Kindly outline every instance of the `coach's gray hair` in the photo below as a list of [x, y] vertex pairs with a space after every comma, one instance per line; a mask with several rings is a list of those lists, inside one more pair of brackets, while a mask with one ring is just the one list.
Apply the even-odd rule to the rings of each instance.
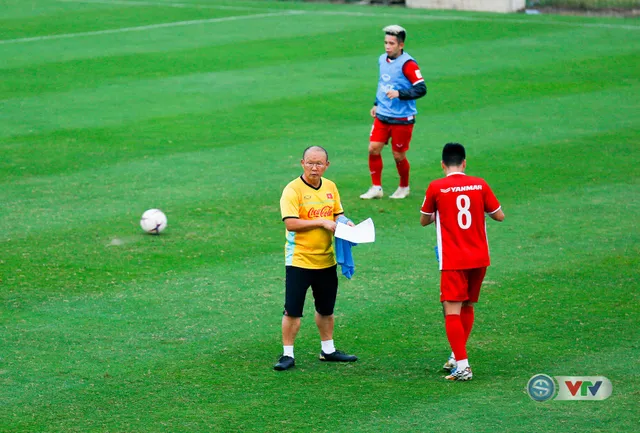
[[326, 149], [320, 146], [314, 145], [306, 148], [303, 152], [302, 159], [304, 160], [305, 157], [307, 152], [311, 150], [320, 151], [324, 152], [326, 157], [327, 161], [329, 160], [328, 153]]

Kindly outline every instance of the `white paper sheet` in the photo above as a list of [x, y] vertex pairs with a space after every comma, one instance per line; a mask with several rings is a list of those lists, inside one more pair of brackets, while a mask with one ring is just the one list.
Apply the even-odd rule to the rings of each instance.
[[354, 227], [351, 227], [342, 223], [338, 223], [335, 232], [335, 237], [359, 244], [362, 243], [370, 243], [375, 241], [375, 229], [374, 224], [371, 218], [369, 218]]

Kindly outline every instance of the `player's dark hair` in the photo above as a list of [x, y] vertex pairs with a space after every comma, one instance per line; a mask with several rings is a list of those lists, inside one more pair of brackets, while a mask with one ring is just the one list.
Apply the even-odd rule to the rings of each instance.
[[404, 31], [396, 31], [398, 32], [390, 31], [386, 31], [385, 34], [388, 35], [394, 36], [397, 38], [398, 42], [400, 42], [404, 43], [406, 38], [406, 32]]
[[403, 44], [406, 38], [406, 30], [402, 27], [398, 25], [390, 25], [383, 28], [383, 30], [386, 35], [395, 36], [398, 42]]
[[310, 150], [316, 150], [324, 152], [326, 157], [326, 160], [329, 161], [328, 153], [327, 150], [320, 146], [314, 145], [306, 148], [303, 152], [302, 158], [304, 161], [307, 152]]
[[442, 161], [446, 167], [456, 166], [460, 166], [466, 158], [466, 154], [465, 149], [463, 145], [458, 143], [447, 143], [444, 147], [442, 153]]

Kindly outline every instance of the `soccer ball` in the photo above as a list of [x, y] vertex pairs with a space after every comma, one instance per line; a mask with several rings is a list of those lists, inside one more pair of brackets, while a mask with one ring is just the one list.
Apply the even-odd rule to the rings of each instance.
[[167, 217], [161, 210], [157, 209], [149, 209], [143, 213], [140, 222], [142, 229], [146, 232], [150, 234], [159, 234], [166, 228], [167, 224]]

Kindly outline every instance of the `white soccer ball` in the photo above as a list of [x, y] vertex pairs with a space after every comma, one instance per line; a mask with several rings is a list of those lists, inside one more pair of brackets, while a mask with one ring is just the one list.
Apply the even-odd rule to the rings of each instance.
[[158, 234], [166, 228], [167, 224], [167, 217], [161, 210], [157, 209], [149, 209], [143, 213], [140, 222], [142, 229], [146, 232], [150, 234]]

